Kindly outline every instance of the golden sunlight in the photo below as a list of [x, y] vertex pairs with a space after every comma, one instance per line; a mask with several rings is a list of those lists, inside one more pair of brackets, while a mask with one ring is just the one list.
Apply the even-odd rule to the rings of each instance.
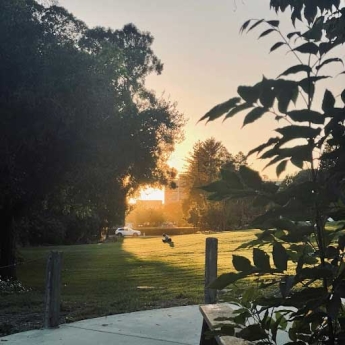
[[140, 195], [138, 198], [138, 200], [160, 200], [164, 201], [164, 191], [162, 187], [162, 189], [149, 187], [148, 187], [141, 189], [140, 194]]

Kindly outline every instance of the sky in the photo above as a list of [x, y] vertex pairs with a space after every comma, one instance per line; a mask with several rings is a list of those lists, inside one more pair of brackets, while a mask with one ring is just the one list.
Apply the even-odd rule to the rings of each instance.
[[[292, 54], [287, 54], [283, 48], [269, 55], [269, 49], [280, 38], [271, 36], [258, 40], [257, 38], [264, 28], [240, 35], [239, 29], [246, 20], [252, 18], [278, 19], [275, 12], [269, 10], [269, 0], [97, 0], [58, 0], [59, 4], [74, 14], [77, 18], [83, 20], [89, 27], [100, 26], [121, 29], [126, 23], [133, 23], [142, 31], [149, 31], [155, 39], [152, 48], [164, 64], [163, 75], [148, 77], [146, 86], [174, 102], [177, 102], [177, 108], [188, 120], [185, 130], [185, 141], [178, 145], [169, 162], [181, 172], [185, 163], [185, 159], [197, 141], [213, 137], [222, 142], [229, 152], [235, 154], [240, 151], [246, 152], [268, 140], [278, 126], [273, 117], [268, 115], [260, 121], [241, 129], [244, 115], [236, 116], [226, 121], [219, 120], [206, 124], [196, 122], [212, 107], [236, 95], [238, 85], [252, 85], [261, 80], [263, 75], [270, 78], [275, 77], [296, 62]], [[274, 167], [261, 171], [266, 162], [259, 161], [254, 157], [249, 160], [251, 167], [258, 170], [272, 179], [276, 179]], [[283, 28], [286, 32], [295, 31], [290, 27], [288, 17], [279, 15], [279, 19], [283, 20]], [[344, 76], [334, 81], [338, 88], [345, 83]], [[290, 164], [288, 173], [296, 171]]]

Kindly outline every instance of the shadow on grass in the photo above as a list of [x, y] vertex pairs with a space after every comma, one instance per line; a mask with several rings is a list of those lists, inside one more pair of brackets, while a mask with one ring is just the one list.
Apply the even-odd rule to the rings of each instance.
[[[53, 247], [26, 248], [21, 251], [24, 261], [23, 265], [18, 268], [18, 278], [29, 291], [0, 297], [0, 336], [41, 327], [43, 319], [44, 286], [46, 257], [49, 251], [58, 250], [63, 252], [62, 286], [61, 293], [61, 322], [73, 322], [78, 320], [134, 311], [202, 303], [204, 272], [188, 266], [188, 262], [193, 260], [192, 254], [185, 258], [181, 258], [181, 267], [157, 260], [141, 259], [123, 249], [122, 240], [114, 243]], [[123, 241], [137, 241], [139, 246], [143, 239], [127, 239]], [[165, 256], [169, 255], [169, 250], [175, 250], [167, 246]], [[153, 246], [152, 251], [157, 250]]]

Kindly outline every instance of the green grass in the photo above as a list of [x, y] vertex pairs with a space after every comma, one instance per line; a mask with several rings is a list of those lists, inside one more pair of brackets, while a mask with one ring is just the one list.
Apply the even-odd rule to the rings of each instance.
[[[122, 241], [113, 243], [70, 246], [25, 248], [20, 251], [24, 261], [22, 265], [18, 267], [18, 279], [31, 291], [24, 293], [0, 297], [0, 306], [3, 316], [7, 320], [17, 320], [20, 316], [27, 315], [28, 319], [37, 318], [37, 324], [27, 326], [30, 328], [39, 327], [42, 317], [44, 294], [45, 266], [47, 254], [52, 250], [63, 251], [62, 287], [62, 317], [68, 322], [105, 315], [165, 307], [203, 303], [205, 248], [205, 241], [207, 237], [215, 237], [219, 238], [218, 253], [218, 275], [233, 269], [231, 262], [231, 255], [239, 245], [253, 238], [255, 232], [251, 230], [244, 230], [206, 235], [200, 234], [173, 236], [175, 247], [170, 247], [162, 242], [160, 237], [126, 238]], [[251, 256], [251, 250], [242, 250], [235, 253], [239, 255]], [[16, 325], [12, 331], [22, 330], [21, 325]]]

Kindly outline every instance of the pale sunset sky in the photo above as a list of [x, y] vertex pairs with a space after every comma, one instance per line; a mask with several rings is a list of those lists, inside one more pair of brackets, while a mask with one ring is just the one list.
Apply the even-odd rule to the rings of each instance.
[[[241, 129], [244, 113], [224, 122], [220, 120], [206, 124], [197, 122], [210, 108], [236, 95], [237, 85], [251, 85], [261, 80], [262, 76], [274, 78], [296, 62], [292, 54], [286, 54], [286, 49], [280, 48], [274, 53], [268, 54], [270, 47], [279, 40], [278, 36], [270, 36], [257, 40], [264, 27], [252, 31], [248, 34], [239, 35], [239, 28], [247, 19], [254, 18], [277, 19], [275, 12], [269, 10], [269, 0], [97, 0], [58, 0], [59, 4], [74, 14], [77, 18], [83, 20], [89, 27], [100, 26], [121, 29], [126, 23], [133, 23], [142, 31], [149, 31], [154, 37], [153, 50], [165, 65], [162, 75], [148, 77], [147, 86], [159, 95], [163, 93], [172, 101], [176, 101], [178, 110], [184, 114], [188, 121], [185, 131], [186, 140], [177, 147], [171, 159], [172, 165], [182, 172], [185, 159], [196, 141], [214, 137], [223, 143], [230, 153], [236, 154], [239, 150], [246, 153], [254, 147], [268, 140], [278, 125], [270, 115], [258, 122]], [[253, 157], [249, 162], [251, 166], [272, 179], [276, 179], [275, 167], [261, 171], [266, 162], [260, 162]], [[336, 89], [344, 88], [345, 76], [340, 76], [332, 82]], [[287, 32], [294, 31], [290, 24], [289, 20], [285, 20], [282, 27]], [[296, 171], [292, 166], [288, 166], [289, 172]], [[280, 21], [285, 19], [279, 15]]]

